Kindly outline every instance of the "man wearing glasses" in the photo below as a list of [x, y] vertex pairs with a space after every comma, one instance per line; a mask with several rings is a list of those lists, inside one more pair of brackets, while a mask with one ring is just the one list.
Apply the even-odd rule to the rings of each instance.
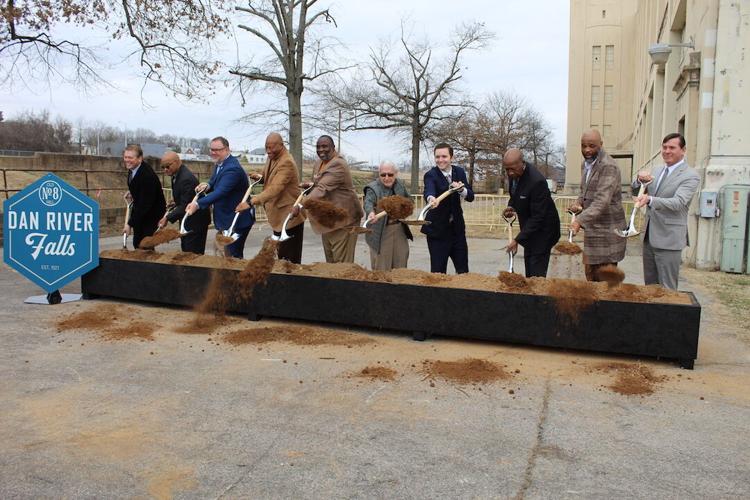
[[[186, 208], [195, 195], [195, 188], [199, 183], [196, 177], [182, 162], [179, 156], [174, 151], [166, 151], [161, 160], [161, 165], [165, 174], [169, 175], [171, 179], [172, 197], [174, 206], [159, 222], [159, 227], [163, 228], [169, 223], [180, 223], [186, 212]], [[199, 254], [204, 254], [206, 242], [208, 226], [210, 222], [210, 209], [202, 209], [192, 216], [187, 218], [185, 222], [185, 229], [189, 232], [180, 238], [181, 251]]]
[[[187, 207], [186, 212], [191, 215], [200, 209], [205, 209], [213, 205], [214, 226], [218, 232], [229, 229], [234, 218], [236, 207], [242, 200], [249, 186], [248, 177], [236, 158], [231, 156], [227, 139], [223, 137], [215, 137], [210, 143], [210, 157], [216, 162], [214, 171], [208, 183], [201, 183], [195, 188], [195, 192], [208, 192], [206, 196], [199, 198], [197, 202], [191, 202]], [[238, 239], [232, 243], [224, 247], [225, 256], [230, 257], [243, 258], [244, 245], [250, 230], [255, 221], [255, 211], [252, 209], [241, 212], [234, 227], [233, 232], [239, 235]]]
[[[387, 215], [375, 223], [370, 225], [372, 232], [367, 234], [365, 239], [370, 249], [370, 258], [372, 270], [390, 270], [396, 268], [406, 268], [409, 255], [409, 241], [414, 239], [407, 225], [398, 220], [391, 220]], [[369, 183], [364, 189], [364, 206], [365, 212], [370, 220], [375, 217], [377, 203], [381, 198], [396, 195], [410, 199], [410, 195], [403, 183], [398, 180], [398, 170], [394, 163], [389, 161], [385, 161], [379, 165], [379, 174], [377, 179]]]

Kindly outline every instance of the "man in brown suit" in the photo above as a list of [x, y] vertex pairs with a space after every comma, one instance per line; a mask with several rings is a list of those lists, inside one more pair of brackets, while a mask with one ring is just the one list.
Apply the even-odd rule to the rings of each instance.
[[[268, 135], [265, 142], [265, 148], [268, 158], [263, 174], [263, 189], [261, 193], [251, 198], [250, 203], [242, 202], [237, 206], [236, 211], [243, 211], [250, 208], [250, 204], [263, 206], [274, 235], [280, 236], [283, 224], [301, 190], [299, 186], [299, 179], [295, 161], [284, 145], [281, 135], [275, 132]], [[278, 257], [299, 264], [301, 260], [304, 228], [304, 215], [299, 213], [287, 223], [287, 233], [291, 238], [280, 243], [278, 249]], [[256, 178], [259, 174], [250, 174]]]
[[328, 263], [353, 262], [358, 234], [351, 234], [347, 226], [358, 225], [364, 214], [361, 202], [354, 188], [349, 167], [345, 159], [337, 154], [333, 139], [327, 135], [322, 135], [316, 143], [316, 152], [320, 159], [313, 167], [313, 182], [304, 184], [307, 188], [311, 185], [315, 186], [307, 196], [311, 199], [318, 199], [330, 202], [346, 211], [349, 215], [346, 219], [340, 222], [333, 227], [327, 227], [320, 224], [311, 215], [310, 220], [311, 227], [317, 234], [321, 234], [326, 259]]
[[570, 209], [577, 214], [571, 228], [575, 234], [582, 228], [584, 232], [584, 261], [586, 278], [590, 281], [599, 281], [598, 269], [607, 264], [615, 265], [625, 257], [626, 238], [619, 237], [615, 232], [626, 226], [624, 209], [622, 204], [621, 187], [621, 173], [617, 164], [602, 148], [601, 134], [593, 128], [583, 134], [581, 140], [581, 149], [584, 159], [581, 178], [581, 193], [576, 203]]

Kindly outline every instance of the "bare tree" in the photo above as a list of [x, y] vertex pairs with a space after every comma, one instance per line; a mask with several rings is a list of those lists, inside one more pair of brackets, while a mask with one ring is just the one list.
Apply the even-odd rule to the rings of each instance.
[[457, 96], [457, 83], [462, 76], [461, 60], [465, 51], [483, 47], [493, 36], [481, 23], [475, 23], [460, 25], [454, 32], [450, 41], [450, 56], [441, 61], [433, 60], [433, 49], [428, 40], [416, 42], [406, 35], [403, 28], [398, 46], [400, 54], [394, 55], [396, 49], [390, 44], [385, 44], [376, 50], [372, 50], [367, 64], [369, 74], [343, 80], [330, 80], [321, 92], [325, 107], [345, 111], [344, 130], [380, 129], [409, 132], [411, 142], [411, 185], [413, 190], [418, 186], [420, 145], [425, 138], [425, 131], [431, 121], [444, 119], [466, 106]]
[[[241, 24], [237, 26], [252, 36], [262, 41], [270, 51], [269, 57], [259, 64], [251, 62], [237, 65], [229, 71], [240, 78], [239, 87], [244, 103], [246, 94], [254, 83], [265, 83], [274, 86], [281, 86], [285, 91], [287, 103], [285, 112], [288, 116], [290, 150], [301, 173], [303, 164], [302, 143], [302, 119], [301, 98], [305, 88], [305, 83], [334, 72], [342, 68], [333, 67], [327, 57], [328, 46], [320, 39], [312, 41], [307, 39], [311, 29], [320, 22], [336, 23], [328, 9], [314, 11], [310, 9], [318, 0], [263, 0], [256, 2], [248, 2], [247, 6], [238, 6], [234, 9], [247, 15], [253, 20], [251, 25]], [[275, 110], [264, 110], [260, 115], [265, 115]]]
[[38, 114], [30, 113], [25, 113], [14, 119], [7, 119], [0, 123], [0, 149], [27, 151], [68, 152], [72, 150], [71, 144], [72, 136], [72, 124], [60, 117], [52, 121], [47, 111], [43, 111]]
[[[42, 80], [51, 85], [60, 80], [84, 89], [93, 85], [106, 83], [100, 75], [102, 65], [97, 53], [100, 47], [89, 46], [84, 42], [93, 27], [104, 30], [114, 39], [124, 40], [134, 43], [131, 55], [136, 56], [143, 76], [148, 81], [158, 82], [175, 94], [189, 98], [195, 97], [220, 66], [212, 56], [213, 41], [230, 27], [223, 10], [232, 0], [174, 0], [167, 2], [145, 2], [140, 0], [5, 0], [0, 5], [0, 63], [6, 71], [0, 77], [0, 87], [11, 87], [29, 82]], [[56, 37], [60, 31], [66, 32], [69, 36]]]

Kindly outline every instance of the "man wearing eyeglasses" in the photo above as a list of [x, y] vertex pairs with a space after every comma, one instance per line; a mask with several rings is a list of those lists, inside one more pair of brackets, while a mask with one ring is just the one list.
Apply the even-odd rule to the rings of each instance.
[[[229, 143], [225, 137], [215, 137], [210, 143], [210, 156], [216, 162], [214, 171], [208, 183], [201, 183], [195, 188], [195, 192], [207, 192], [208, 194], [189, 204], [186, 210], [188, 214], [193, 214], [200, 209], [205, 209], [213, 205], [214, 224], [217, 231], [221, 232], [230, 228], [235, 214], [235, 209], [242, 200], [249, 186], [248, 176], [237, 159], [230, 154]], [[251, 209], [241, 212], [232, 231], [239, 235], [236, 241], [224, 247], [225, 256], [230, 257], [243, 258], [245, 241], [251, 228], [255, 221], [255, 210]]]
[[[388, 270], [407, 267], [409, 252], [409, 241], [414, 239], [407, 225], [398, 220], [391, 220], [388, 216], [384, 217], [369, 226], [373, 230], [364, 237], [370, 249], [370, 258], [372, 270]], [[375, 217], [378, 201], [383, 198], [396, 195], [410, 199], [409, 193], [402, 182], [398, 178], [398, 170], [394, 163], [389, 161], [383, 161], [379, 167], [378, 178], [367, 185], [364, 189], [364, 206], [365, 212], [370, 220]]]
[[[186, 208], [195, 195], [195, 188], [199, 183], [196, 177], [182, 162], [179, 156], [174, 151], [166, 151], [161, 160], [161, 165], [165, 174], [169, 175], [171, 179], [172, 197], [174, 206], [159, 222], [159, 227], [163, 228], [169, 223], [180, 223], [186, 212]], [[210, 222], [210, 209], [202, 209], [185, 220], [185, 229], [189, 232], [180, 238], [181, 251], [204, 255], [206, 242], [208, 226]]]

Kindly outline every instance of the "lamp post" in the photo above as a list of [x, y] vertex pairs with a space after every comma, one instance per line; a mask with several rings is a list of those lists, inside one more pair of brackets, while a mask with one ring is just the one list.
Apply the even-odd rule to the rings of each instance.
[[692, 35], [687, 43], [668, 44], [664, 43], [656, 43], [649, 46], [648, 52], [654, 65], [663, 66], [669, 58], [673, 47], [685, 47], [694, 49], [695, 47]]

